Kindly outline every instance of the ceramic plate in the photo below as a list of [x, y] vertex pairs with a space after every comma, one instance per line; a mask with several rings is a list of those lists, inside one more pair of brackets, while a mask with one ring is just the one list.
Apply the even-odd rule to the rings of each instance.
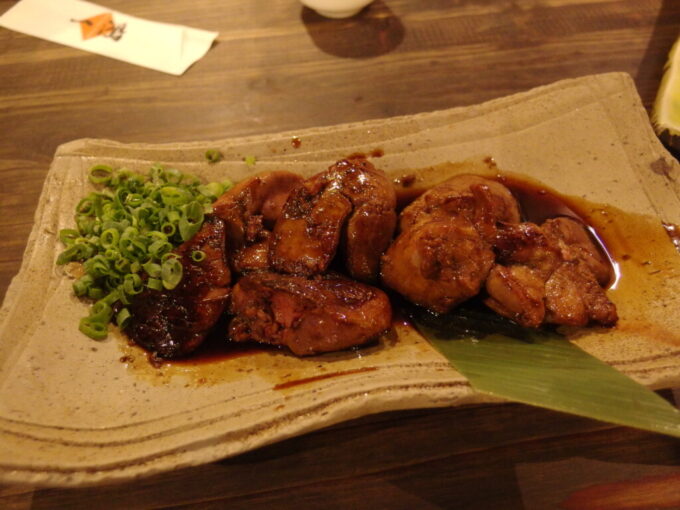
[[[525, 176], [582, 201], [585, 214], [602, 227], [605, 240], [616, 246], [621, 278], [610, 292], [622, 318], [615, 330], [584, 329], [565, 332], [579, 346], [654, 389], [680, 383], [679, 258], [661, 222], [680, 224], [679, 166], [656, 140], [629, 76], [621, 74], [607, 74], [566, 81], [481, 105], [363, 123], [241, 139], [158, 145], [128, 144], [88, 139], [68, 143], [58, 148], [45, 183], [21, 270], [10, 286], [0, 314], [0, 478], [5, 482], [71, 486], [111, 482], [213, 461], [355, 417], [388, 410], [458, 405], [491, 400], [472, 391], [464, 378], [410, 328], [400, 323], [377, 343], [358, 350], [300, 359], [281, 351], [234, 352], [211, 359], [152, 367], [143, 353], [115, 332], [99, 343], [80, 335], [76, 324], [87, 308], [70, 294], [72, 277], [54, 262], [61, 249], [57, 236], [59, 229], [71, 226], [74, 205], [89, 189], [85, 172], [97, 162], [144, 171], [157, 161], [210, 180], [241, 179], [253, 172], [284, 168], [308, 175], [321, 171], [340, 158], [360, 151], [395, 178], [414, 173], [423, 187], [460, 172], [501, 173]], [[203, 155], [208, 148], [220, 149], [226, 159], [208, 166]], [[243, 157], [251, 155], [258, 158], [254, 168], [244, 164]]]

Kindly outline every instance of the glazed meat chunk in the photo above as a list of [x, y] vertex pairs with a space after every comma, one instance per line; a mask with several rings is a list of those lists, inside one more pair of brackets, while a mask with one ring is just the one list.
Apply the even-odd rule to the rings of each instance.
[[538, 327], [543, 323], [545, 316], [545, 279], [540, 276], [538, 272], [524, 265], [519, 264], [507, 266], [496, 264], [492, 268], [486, 281], [486, 290], [489, 296], [485, 301], [486, 305], [500, 315], [511, 319], [521, 325], [528, 327]]
[[271, 260], [274, 269], [280, 272], [307, 276], [322, 273], [327, 270], [339, 247], [342, 251], [349, 275], [356, 279], [369, 282], [376, 280], [379, 271], [380, 257], [389, 244], [396, 224], [396, 193], [391, 183], [383, 172], [361, 157], [354, 157], [339, 161], [327, 170], [310, 178], [292, 191], [283, 209], [283, 214], [275, 226], [271, 248]]
[[384, 292], [371, 286], [343, 278], [331, 276], [311, 278], [267, 272], [249, 274], [241, 278], [233, 289], [230, 312], [234, 315], [229, 327], [229, 338], [234, 341], [253, 341], [288, 347], [296, 355], [307, 355], [344, 349], [349, 347], [363, 344], [375, 338], [391, 326], [391, 310], [389, 300]]
[[272, 229], [279, 216], [290, 191], [303, 181], [302, 176], [286, 171], [274, 171], [256, 175], [239, 183], [216, 200], [213, 205], [213, 212], [224, 221], [229, 242], [229, 259], [232, 269], [238, 273], [269, 268], [269, 246]]
[[611, 265], [605, 254], [597, 247], [589, 235], [584, 225], [575, 219], [567, 217], [558, 217], [546, 221], [541, 225], [546, 235], [562, 246], [571, 251], [572, 256], [582, 261], [590, 270], [601, 286], [605, 286], [609, 284], [612, 278], [612, 270]]
[[518, 223], [520, 216], [518, 204], [508, 189], [495, 181], [472, 175], [458, 175], [424, 193], [403, 210], [399, 219], [400, 233], [382, 258], [381, 274], [383, 283], [411, 301], [439, 313], [446, 313], [462, 302], [478, 294], [484, 283], [494, 262], [493, 242], [499, 222]]
[[308, 182], [292, 191], [285, 205], [281, 219], [276, 223], [270, 248], [270, 259], [275, 270], [285, 273], [311, 275], [323, 273], [329, 266], [336, 254], [344, 224], [352, 209], [351, 203], [344, 195], [334, 188], [324, 189], [320, 180], [312, 183]]
[[385, 285], [403, 295], [410, 301], [440, 313], [446, 312], [462, 302], [478, 294], [494, 261], [494, 254], [490, 244], [484, 241], [472, 224], [462, 216], [425, 221], [414, 228], [402, 232], [390, 246], [382, 259], [382, 279]]
[[[130, 306], [132, 320], [126, 331], [132, 340], [160, 358], [172, 358], [184, 356], [198, 347], [218, 320], [225, 309], [228, 296], [231, 277], [225, 254], [225, 229], [223, 221], [213, 215], [207, 215], [201, 228], [192, 239], [179, 246], [175, 251], [183, 267], [183, 276], [178, 286], [171, 290], [158, 290], [146, 289], [135, 297]], [[204, 259], [198, 262], [191, 257], [194, 251], [202, 251], [205, 255]]]
[[392, 184], [385, 174], [365, 159], [357, 158], [338, 162], [333, 168], [333, 181], [342, 182], [343, 193], [352, 201], [353, 211], [347, 222], [342, 248], [345, 256], [347, 269], [350, 276], [363, 281], [371, 282], [377, 279], [380, 267], [380, 258], [390, 243], [397, 223], [396, 202], [396, 193]]
[[577, 326], [584, 326], [590, 324], [596, 324], [608, 327], [614, 326], [618, 319], [615, 305], [608, 299], [604, 291], [589, 268], [581, 260], [576, 260], [561, 262], [545, 283], [546, 323]]
[[607, 297], [601, 282], [607, 283], [610, 279], [609, 268], [599, 250], [590, 239], [584, 227], [576, 220], [565, 218], [547, 220], [541, 227], [529, 222], [515, 225], [506, 225], [498, 230], [495, 246], [498, 254], [497, 263], [491, 271], [485, 285], [489, 296], [485, 302], [493, 310], [527, 327], [537, 327], [544, 323], [578, 326], [584, 326], [591, 323], [612, 327], [618, 320], [615, 306]]
[[519, 205], [508, 188], [498, 182], [476, 175], [463, 174], [455, 176], [423, 193], [402, 211], [399, 220], [399, 231], [406, 231], [421, 222], [437, 218], [463, 217], [472, 223], [486, 241], [491, 241], [495, 232], [495, 228], [498, 222], [511, 223], [518, 223], [520, 219]]

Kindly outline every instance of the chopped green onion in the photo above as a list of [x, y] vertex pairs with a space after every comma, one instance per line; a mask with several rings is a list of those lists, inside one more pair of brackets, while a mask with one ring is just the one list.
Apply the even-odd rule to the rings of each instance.
[[109, 275], [111, 271], [111, 266], [109, 261], [102, 254], [98, 254], [84, 262], [83, 266], [86, 272], [94, 278], [103, 277]]
[[163, 224], [162, 224], [161, 228], [162, 232], [163, 233], [168, 237], [169, 237], [173, 236], [176, 230], [176, 227], [171, 223], [167, 222]]
[[79, 231], [81, 235], [89, 235], [94, 233], [94, 227], [96, 223], [95, 219], [83, 214], [79, 214], [76, 218], [76, 223]]
[[111, 291], [108, 295], [101, 299], [103, 300], [103, 301], [112, 306], [119, 300], [120, 292], [118, 289], [114, 289], [116, 290]]
[[104, 300], [99, 300], [91, 307], [89, 318], [94, 321], [108, 323], [114, 313], [110, 305]]
[[150, 244], [148, 248], [148, 253], [155, 259], [160, 259], [164, 255], [169, 252], [173, 249], [172, 245], [167, 241], [158, 240]]
[[205, 152], [205, 156], [206, 160], [210, 163], [215, 163], [221, 160], [223, 157], [222, 153], [218, 150], [214, 149], [210, 149]]
[[116, 260], [114, 264], [115, 269], [120, 273], [125, 273], [130, 270], [131, 263], [129, 259], [121, 257]]
[[220, 183], [213, 182], [213, 183], [198, 186], [198, 191], [203, 195], [213, 200], [215, 199], [224, 193], [224, 186]]
[[127, 295], [135, 295], [141, 293], [143, 289], [143, 283], [141, 277], [137, 274], [126, 274], [123, 280], [123, 289]]
[[94, 166], [90, 169], [89, 176], [88, 175], [90, 181], [95, 184], [105, 184], [110, 182], [113, 171], [111, 167], [107, 165], [100, 164]]
[[56, 263], [58, 265], [63, 265], [69, 262], [74, 261], [79, 261], [84, 259], [80, 245], [74, 245], [76, 244], [70, 246], [58, 256]]
[[77, 230], [73, 229], [62, 229], [59, 233], [59, 239], [64, 245], [69, 246], [81, 235]]
[[163, 202], [167, 206], [177, 206], [182, 205], [188, 202], [191, 197], [191, 193], [179, 187], [175, 186], [166, 186], [160, 189], [161, 198]]
[[200, 262], [204, 260], [206, 256], [205, 252], [200, 250], [193, 250], [191, 254], [191, 259], [196, 262]]
[[168, 236], [162, 232], [158, 231], [152, 231], [148, 233], [148, 237], [154, 241], [164, 241], [164, 242], [168, 241]]
[[253, 155], [248, 155], [244, 157], [244, 161], [246, 165], [250, 166], [254, 166], [256, 163], [256, 157]]
[[105, 293], [103, 289], [102, 288], [93, 286], [94, 287], [90, 287], [87, 291], [87, 297], [92, 300], [98, 300], [103, 298]]
[[76, 212], [82, 215], [86, 216], [90, 216], [94, 215], [95, 210], [94, 209], [94, 201], [91, 194], [86, 197], [80, 200], [76, 207]]
[[99, 190], [90, 192], [77, 203], [74, 218], [76, 228], [61, 229], [58, 236], [65, 249], [57, 258], [56, 263], [62, 265], [72, 262], [81, 262], [85, 274], [73, 283], [73, 292], [77, 297], [96, 301], [91, 314], [81, 321], [80, 329], [89, 336], [100, 339], [106, 337], [107, 323], [115, 320], [118, 325], [130, 323], [129, 311], [123, 307], [146, 288], [154, 290], [171, 289], [177, 286], [181, 280], [183, 271], [180, 256], [172, 251], [180, 244], [191, 239], [201, 227], [206, 213], [212, 211], [211, 203], [232, 185], [231, 181], [203, 184], [195, 177], [157, 164], [152, 166], [146, 176], [123, 169], [114, 169], [107, 165], [95, 165], [88, 171], [88, 179]]
[[157, 263], [149, 261], [142, 265], [142, 267], [146, 273], [151, 277], [159, 277], [161, 273], [161, 265]]
[[79, 330], [86, 335], [93, 339], [98, 340], [102, 340], [107, 337], [108, 333], [107, 323], [95, 321], [88, 317], [80, 319]]
[[183, 213], [178, 224], [180, 235], [183, 241], [191, 239], [200, 228], [204, 219], [204, 212], [199, 203], [194, 201], [181, 208]]
[[169, 259], [179, 259], [181, 258], [179, 254], [172, 252], [171, 253], [167, 253], [161, 257], [161, 262], [164, 262]]
[[106, 288], [113, 289], [119, 287], [123, 282], [123, 276], [119, 273], [113, 273], [106, 276], [105, 278]]
[[123, 308], [116, 314], [116, 322], [117, 326], [121, 329], [125, 329], [129, 324], [131, 320], [131, 314], [127, 308]]
[[132, 208], [136, 208], [141, 206], [144, 202], [144, 196], [139, 193], [132, 193], [127, 195], [125, 199], [126, 205]]
[[78, 297], [87, 296], [88, 290], [92, 287], [94, 283], [94, 279], [90, 275], [86, 274], [77, 280], [73, 283], [73, 288], [74, 294]]
[[176, 287], [179, 283], [182, 277], [183, 272], [183, 268], [179, 260], [171, 257], [166, 259], [161, 265], [161, 277], [164, 288], [170, 290]]
[[108, 228], [102, 232], [101, 236], [99, 236], [99, 241], [104, 248], [110, 248], [118, 245], [118, 241], [120, 238], [120, 233], [118, 229], [112, 228]]
[[179, 184], [183, 180], [184, 176], [178, 169], [173, 168], [165, 169], [163, 176], [166, 182], [175, 184]]
[[147, 287], [153, 290], [157, 290], [158, 291], [162, 290], [163, 286], [162, 281], [158, 278], [149, 278], [147, 282]]

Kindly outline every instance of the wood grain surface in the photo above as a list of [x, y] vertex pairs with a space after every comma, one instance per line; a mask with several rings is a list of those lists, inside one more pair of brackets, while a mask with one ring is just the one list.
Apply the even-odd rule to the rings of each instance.
[[[377, 0], [359, 15], [347, 20], [327, 20], [292, 0], [107, 1], [105, 6], [136, 16], [220, 32], [211, 51], [179, 78], [0, 29], [0, 299], [19, 268], [42, 183], [57, 145], [81, 137], [108, 138], [126, 142], [167, 142], [224, 138], [408, 114], [477, 103], [569, 77], [608, 71], [630, 72], [647, 109], [653, 103], [668, 51], [679, 33], [680, 1], [670, 0]], [[503, 405], [379, 414], [299, 437], [215, 464], [182, 470], [128, 484], [84, 489], [35, 489], [31, 487], [0, 487], [0, 508], [527, 508], [680, 508], [680, 444], [677, 440], [518, 405]], [[15, 3], [0, 0], [0, 13]]]

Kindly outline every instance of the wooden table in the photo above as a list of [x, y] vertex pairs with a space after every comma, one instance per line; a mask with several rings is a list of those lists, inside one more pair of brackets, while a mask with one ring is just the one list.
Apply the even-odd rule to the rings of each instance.
[[[562, 79], [606, 71], [626, 71], [633, 76], [645, 106], [652, 107], [665, 60], [680, 25], [680, 1], [664, 0], [377, 0], [358, 17], [347, 20], [325, 20], [293, 0], [236, 0], [150, 1], [108, 0], [106, 6], [137, 16], [219, 31], [218, 41], [206, 56], [178, 78], [0, 29], [0, 233], [0, 297], [18, 270], [42, 183], [57, 145], [81, 137], [102, 137], [128, 142], [162, 142], [213, 139], [364, 120], [472, 104]], [[368, 417], [302, 436], [214, 464], [174, 472], [127, 484], [85, 489], [37, 489], [12, 486], [0, 487], [0, 508], [134, 508], [138, 507], [263, 508], [556, 508], [561, 501], [564, 508], [680, 508], [680, 442], [669, 438], [518, 405], [501, 405], [389, 413]], [[15, 2], [0, 0], [0, 13]]]

